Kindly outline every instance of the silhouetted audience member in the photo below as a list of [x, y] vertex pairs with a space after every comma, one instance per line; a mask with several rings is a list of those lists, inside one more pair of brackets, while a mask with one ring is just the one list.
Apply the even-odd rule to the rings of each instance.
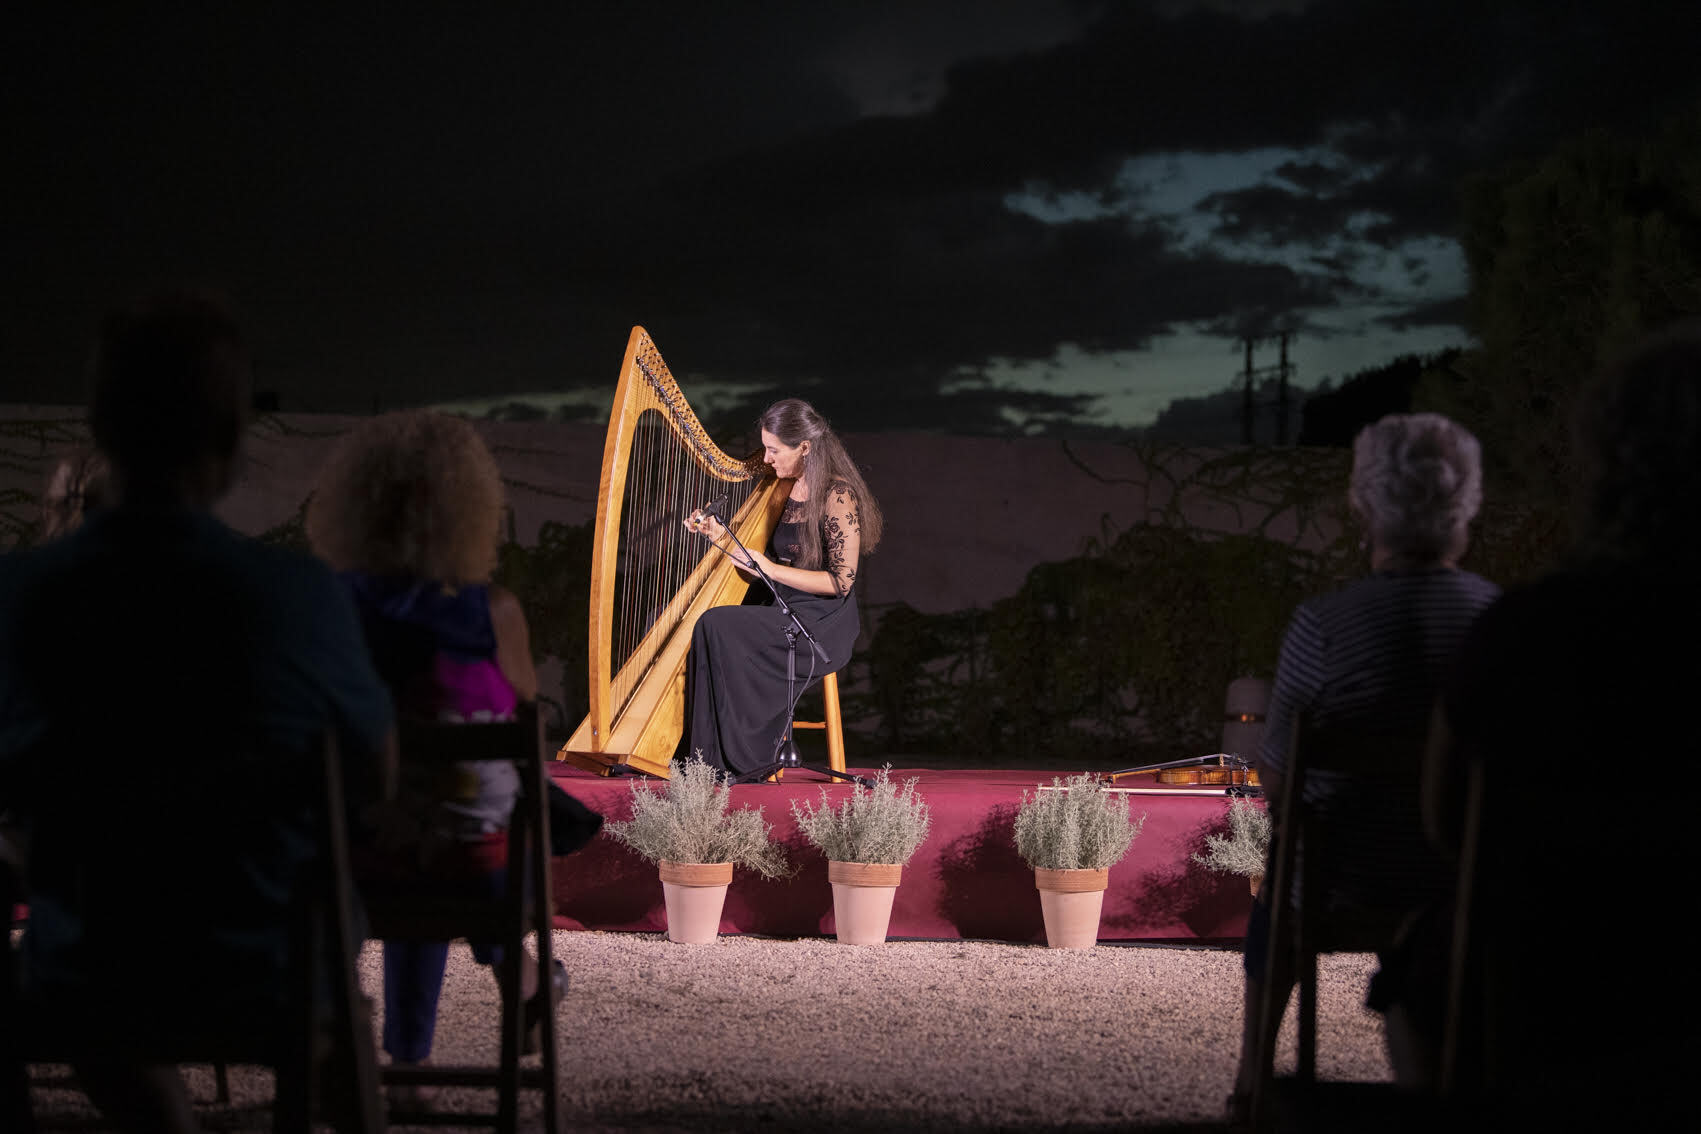
[[[1651, 339], [1610, 368], [1580, 408], [1576, 432], [1585, 478], [1579, 539], [1567, 565], [1533, 585], [1511, 591], [1474, 626], [1444, 695], [1444, 726], [1431, 752], [1425, 803], [1438, 843], [1455, 855], [1461, 850], [1466, 786], [1473, 769], [1482, 776], [1483, 798], [1468, 933], [1471, 950], [1458, 1081], [1466, 1095], [1532, 1127], [1675, 1129], [1686, 1123], [1696, 997], [1683, 964], [1693, 836], [1681, 785], [1698, 758], [1697, 731], [1686, 710], [1701, 689], [1701, 525], [1701, 324], [1692, 323]], [[1399, 992], [1417, 1006], [1444, 1002], [1450, 938], [1432, 933]]]
[[[1435, 414], [1391, 415], [1362, 430], [1355, 440], [1348, 502], [1367, 539], [1372, 574], [1342, 589], [1298, 606], [1281, 645], [1258, 767], [1268, 799], [1279, 799], [1293, 723], [1304, 712], [1313, 727], [1423, 737], [1448, 665], [1474, 619], [1500, 593], [1495, 585], [1458, 567], [1481, 496], [1480, 448], [1475, 438], [1454, 422]], [[1320, 811], [1330, 830], [1331, 872], [1325, 881], [1329, 908], [1387, 914], [1391, 925], [1401, 914], [1447, 888], [1447, 864], [1426, 844], [1420, 814], [1417, 772], [1405, 791], [1319, 770], [1307, 774], [1303, 797]], [[1258, 1071], [1251, 1056], [1267, 956], [1272, 881], [1267, 878], [1249, 919], [1245, 949], [1246, 989], [1241, 1058], [1230, 1106], [1232, 1118], [1242, 1119]], [[1277, 975], [1285, 990], [1295, 979], [1291, 971]]]
[[[307, 532], [314, 549], [340, 570], [360, 612], [367, 642], [402, 714], [447, 723], [511, 719], [518, 701], [536, 699], [538, 686], [524, 613], [514, 593], [490, 582], [496, 561], [504, 492], [496, 463], [476, 429], [465, 419], [425, 410], [369, 418], [339, 442], [321, 471], [307, 515]], [[372, 809], [369, 845], [356, 855], [362, 886], [500, 894], [506, 877], [507, 826], [520, 789], [513, 765], [504, 761], [466, 762], [454, 776], [407, 766], [404, 752], [398, 797]], [[384, 941], [384, 1048], [397, 1063], [423, 1063], [431, 1052], [448, 942]], [[565, 854], [593, 836], [602, 820], [551, 786], [552, 850]], [[520, 966], [530, 1014], [537, 1013], [536, 965]], [[494, 966], [500, 959], [500, 949], [474, 943], [475, 957]], [[566, 974], [557, 961], [556, 984], [564, 990]], [[567, 831], [561, 830], [563, 811], [572, 813]]]
[[237, 324], [222, 302], [199, 293], [158, 293], [107, 316], [94, 357], [89, 420], [97, 446], [110, 465], [109, 497], [75, 530], [36, 549], [0, 558], [0, 801], [23, 817], [31, 838], [26, 891], [30, 909], [21, 957], [23, 994], [33, 1014], [78, 1042], [78, 1070], [95, 1104], [126, 1129], [194, 1129], [177, 1069], [152, 1063], [146, 1054], [182, 1035], [249, 1034], [284, 1010], [287, 913], [300, 870], [314, 849], [311, 799], [292, 790], [317, 779], [319, 738], [336, 728], [355, 790], [382, 790], [392, 749], [390, 699], [365, 653], [356, 613], [331, 571], [307, 556], [259, 544], [228, 529], [210, 511], [230, 484], [244, 424], [250, 366]]
[[[79, 528], [89, 513], [98, 509], [109, 492], [109, 470], [106, 460], [97, 450], [87, 448], [57, 461], [45, 487], [42, 499], [41, 534], [44, 542], [60, 538]], [[21, 879], [27, 848], [27, 832], [0, 801], [0, 860]]]

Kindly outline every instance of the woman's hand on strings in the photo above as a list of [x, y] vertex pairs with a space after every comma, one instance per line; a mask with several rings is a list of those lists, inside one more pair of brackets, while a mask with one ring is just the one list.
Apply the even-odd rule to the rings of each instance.
[[[724, 548], [739, 567], [748, 570], [751, 566], [749, 560], [735, 547], [727, 546], [727, 530], [718, 518], [702, 509], [698, 509], [687, 516], [683, 522], [687, 530], [704, 536], [717, 546]], [[761, 553], [747, 553], [753, 557]]]
[[702, 509], [698, 509], [686, 517], [684, 525], [688, 531], [705, 536], [717, 544], [725, 537], [726, 531], [724, 526], [718, 518]]

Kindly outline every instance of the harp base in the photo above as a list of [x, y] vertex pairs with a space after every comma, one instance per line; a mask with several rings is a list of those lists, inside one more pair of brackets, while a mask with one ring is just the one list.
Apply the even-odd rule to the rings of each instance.
[[571, 752], [564, 748], [556, 753], [556, 759], [584, 771], [606, 777], [629, 772], [641, 771], [616, 754], [585, 753]]
[[556, 754], [556, 759], [597, 775], [640, 774], [662, 779], [669, 778], [673, 754], [680, 735], [680, 721], [669, 721], [667, 714], [655, 714], [635, 740], [617, 729], [610, 746], [600, 750], [592, 743], [594, 730], [589, 720], [584, 721]]

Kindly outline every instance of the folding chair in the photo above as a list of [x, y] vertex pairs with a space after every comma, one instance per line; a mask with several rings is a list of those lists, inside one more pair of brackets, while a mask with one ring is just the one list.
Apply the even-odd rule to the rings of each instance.
[[1448, 973], [1448, 987], [1438, 1073], [1439, 1094], [1445, 1102], [1457, 1104], [1481, 1089], [1482, 1030], [1481, 975], [1475, 960], [1479, 907], [1477, 870], [1481, 854], [1482, 816], [1486, 788], [1484, 766], [1474, 761], [1468, 766], [1463, 826]]
[[[18, 1018], [20, 1008], [16, 957], [8, 936], [5, 947], [0, 949], [0, 1020], [8, 1021], [8, 1026], [0, 1027], [0, 1130], [32, 1131], [34, 1126], [30, 1105], [28, 1070], [25, 1060], [26, 1046], [18, 1028], [10, 1024]], [[0, 856], [0, 910], [4, 911], [8, 928], [12, 926], [15, 907], [24, 900], [22, 881], [8, 859]]]
[[[1391, 944], [1404, 914], [1384, 911], [1330, 911], [1325, 880], [1331, 872], [1330, 826], [1304, 797], [1307, 778], [1318, 771], [1348, 774], [1359, 784], [1353, 789], [1394, 793], [1411, 802], [1416, 831], [1416, 804], [1427, 737], [1375, 732], [1313, 729], [1305, 718], [1296, 721], [1281, 788], [1266, 894], [1270, 905], [1269, 942], [1254, 1050], [1257, 1072], [1250, 1111], [1254, 1127], [1269, 1126], [1276, 1084], [1272, 1065], [1273, 1045], [1291, 987], [1284, 978], [1284, 966], [1291, 965], [1298, 988], [1296, 1069], [1291, 1094], [1302, 1096], [1316, 1087], [1317, 1003], [1317, 957], [1326, 952], [1375, 952]], [[1356, 1086], [1352, 1094], [1365, 1096], [1346, 1105], [1375, 1108], [1393, 1100], [1386, 1090]]]
[[[259, 1064], [275, 1068], [274, 1130], [307, 1133], [317, 1119], [349, 1134], [375, 1134], [383, 1129], [371, 1022], [359, 986], [343, 773], [334, 734], [323, 740], [307, 800], [314, 811], [315, 853], [291, 900], [285, 1009], [266, 1026], [250, 1018], [217, 1031], [173, 1033], [169, 1039], [147, 1035], [124, 1035], [123, 1050], [147, 1061], [170, 1064], [211, 1063], [221, 1074], [227, 1064]], [[0, 1108], [9, 1129], [34, 1129], [28, 1096], [27, 1063], [70, 1063], [76, 1061], [83, 1038], [58, 1027], [51, 1005], [27, 1004], [16, 993], [14, 952], [7, 947], [4, 969], [8, 1015], [4, 1099]], [[294, 758], [256, 758], [257, 779], [245, 788], [257, 802], [291, 798], [300, 785], [289, 784]], [[103, 1036], [97, 1043], [109, 1045], [114, 1038]]]
[[[521, 1087], [543, 1091], [544, 1130], [560, 1130], [552, 938], [553, 927], [544, 753], [536, 705], [527, 703], [507, 722], [458, 724], [403, 720], [399, 726], [400, 758], [403, 767], [436, 766], [503, 759], [515, 765], [522, 789], [509, 824], [506, 882], [498, 898], [428, 894], [387, 894], [374, 887], [364, 895], [371, 936], [378, 939], [445, 941], [460, 938], [500, 945], [504, 951], [501, 967], [500, 1066], [439, 1065], [380, 1068], [380, 1080], [387, 1085], [494, 1086], [498, 1092], [497, 1111], [454, 1115], [437, 1112], [415, 1115], [392, 1111], [392, 1121], [475, 1122], [514, 1132], [518, 1119], [518, 1093]], [[536, 932], [537, 995], [548, 998], [541, 1016], [541, 1067], [520, 1067], [525, 1017], [521, 986], [521, 964], [531, 964], [522, 945], [526, 935]]]

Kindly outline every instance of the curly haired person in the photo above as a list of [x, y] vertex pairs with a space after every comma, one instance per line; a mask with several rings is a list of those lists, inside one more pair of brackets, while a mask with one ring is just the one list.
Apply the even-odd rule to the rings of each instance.
[[[306, 532], [315, 551], [340, 571], [361, 617], [370, 654], [404, 715], [448, 723], [510, 719], [519, 701], [535, 699], [539, 690], [524, 612], [514, 594], [490, 581], [496, 562], [504, 493], [495, 460], [474, 427], [464, 419], [430, 411], [405, 411], [370, 418], [341, 439], [321, 470], [306, 516]], [[506, 830], [520, 787], [512, 765], [502, 761], [463, 763], [448, 777], [407, 767], [404, 753], [398, 797], [369, 811], [368, 842], [356, 854], [363, 887], [458, 888], [500, 894], [506, 871]], [[448, 943], [391, 940], [384, 943], [385, 1050], [397, 1063], [423, 1063], [431, 1052]], [[590, 839], [601, 820], [551, 785], [551, 850], [561, 855]], [[538, 1005], [535, 966], [522, 965], [522, 997]], [[476, 959], [493, 966], [500, 959], [498, 949], [474, 943]], [[564, 992], [566, 975], [558, 962], [554, 980]]]

